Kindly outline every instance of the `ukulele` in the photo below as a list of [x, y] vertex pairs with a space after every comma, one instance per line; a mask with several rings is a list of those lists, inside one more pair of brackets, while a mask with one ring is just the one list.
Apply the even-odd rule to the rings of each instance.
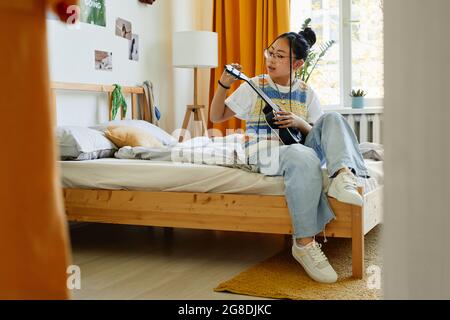
[[276, 113], [281, 110], [270, 98], [245, 75], [234, 67], [230, 65], [226, 65], [225, 70], [236, 78], [244, 81], [248, 83], [253, 90], [257, 93], [266, 104], [263, 110], [265, 121], [268, 125], [278, 137], [281, 142], [285, 145], [297, 144], [301, 143], [302, 139], [302, 134], [298, 129], [294, 128], [279, 128], [279, 125], [275, 124]]

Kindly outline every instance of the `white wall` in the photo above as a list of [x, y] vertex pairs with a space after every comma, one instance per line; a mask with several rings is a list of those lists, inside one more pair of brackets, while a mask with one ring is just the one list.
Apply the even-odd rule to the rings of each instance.
[[[179, 68], [173, 68], [174, 90], [174, 121], [178, 126], [175, 128], [180, 128], [183, 122], [187, 105], [193, 105], [193, 84], [194, 78], [192, 70]], [[193, 0], [174, 0], [172, 3], [173, 6], [171, 11], [173, 24], [173, 32], [193, 30], [194, 20], [194, 16], [192, 12]], [[171, 48], [172, 50], [172, 44], [170, 44]]]
[[[52, 81], [104, 84], [139, 85], [145, 80], [150, 80], [154, 84], [157, 103], [163, 114], [160, 126], [170, 132], [181, 126], [186, 106], [193, 103], [193, 74], [191, 70], [172, 68], [172, 35], [174, 31], [193, 30], [210, 30], [212, 23], [212, 0], [158, 0], [151, 6], [146, 6], [135, 0], [106, 0], [107, 28], [81, 23], [76, 30], [54, 20], [48, 20], [48, 33], [50, 72]], [[57, 97], [58, 111], [57, 115], [58, 125], [91, 125], [108, 120], [108, 110], [105, 95], [58, 92]], [[140, 57], [138, 62], [128, 60], [128, 41], [115, 35], [115, 21], [117, 17], [132, 21], [133, 33], [139, 34]], [[94, 70], [94, 50], [113, 51], [113, 72]], [[200, 103], [207, 105], [209, 89], [209, 70], [202, 70], [200, 74], [199, 97]]]
[[[172, 10], [173, 28], [173, 32], [195, 30], [212, 31], [212, 20], [213, 0], [174, 0]], [[174, 68], [174, 89], [177, 94], [174, 95], [175, 122], [178, 129], [182, 125], [186, 109], [186, 105], [193, 105], [193, 98], [194, 91], [193, 87], [194, 75], [193, 70], [177, 68]], [[199, 105], [206, 105], [205, 116], [209, 116], [207, 112], [209, 101], [209, 89], [210, 69], [200, 69], [198, 73], [198, 91]], [[191, 122], [189, 128], [193, 134], [193, 118], [191, 115]]]
[[450, 0], [397, 0], [384, 2], [385, 12], [385, 153], [385, 204], [384, 279], [385, 297], [389, 299], [450, 299], [450, 189], [449, 185], [450, 173], [448, 166], [450, 162], [450, 59], [450, 45], [448, 41]]
[[[169, 58], [169, 47], [170, 23], [169, 16], [170, 4], [165, 1], [158, 1], [152, 6], [146, 6], [136, 1], [106, 0], [107, 26], [103, 27], [80, 23], [78, 28], [70, 28], [55, 20], [48, 20], [48, 33], [50, 72], [52, 81], [105, 84], [137, 85], [148, 79], [154, 83], [156, 96], [163, 113], [162, 126], [170, 127], [172, 97], [171, 82], [171, 68]], [[93, 99], [91, 94], [84, 95], [61, 93], [57, 97], [58, 109], [58, 125], [74, 124], [87, 125], [107, 120], [108, 115], [105, 99]], [[128, 40], [115, 35], [115, 21], [118, 16], [132, 22], [133, 33], [139, 34], [139, 61], [130, 61], [127, 54], [128, 50]], [[94, 50], [113, 51], [113, 71], [103, 71], [95, 70], [94, 63]]]

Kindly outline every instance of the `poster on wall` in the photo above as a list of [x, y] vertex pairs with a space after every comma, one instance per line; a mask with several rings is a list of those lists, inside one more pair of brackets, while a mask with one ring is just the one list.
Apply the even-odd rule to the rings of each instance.
[[80, 21], [86, 23], [92, 24], [105, 27], [106, 23], [105, 0], [79, 0], [80, 8]]
[[97, 50], [95, 52], [95, 69], [97, 70], [112, 71], [113, 66], [112, 65], [112, 52], [109, 52]]
[[115, 30], [116, 30], [115, 34], [120, 37], [127, 38], [125, 39], [131, 40], [132, 36], [132, 26], [131, 22], [128, 21], [120, 18], [117, 18], [116, 21], [116, 26]]
[[139, 36], [136, 34], [132, 34], [131, 40], [129, 40], [129, 60], [138, 61], [139, 59]]
[[[79, 6], [71, 6], [66, 10], [75, 18], [74, 22], [82, 22], [96, 25], [106, 27], [106, 21], [105, 0], [79, 0]], [[49, 20], [58, 20], [59, 22], [59, 17], [54, 13], [48, 9], [46, 17]], [[77, 15], [79, 15], [79, 20], [76, 19]]]

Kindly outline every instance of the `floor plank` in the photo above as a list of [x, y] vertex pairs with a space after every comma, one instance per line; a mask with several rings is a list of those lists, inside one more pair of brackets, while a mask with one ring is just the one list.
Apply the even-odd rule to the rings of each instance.
[[213, 287], [278, 252], [286, 245], [285, 236], [264, 234], [180, 229], [171, 229], [100, 224], [88, 224], [84, 226], [71, 229], [72, 264], [79, 266], [81, 270], [81, 290], [72, 291], [72, 299], [198, 299], [217, 300], [240, 299], [257, 299], [253, 297], [214, 292]]

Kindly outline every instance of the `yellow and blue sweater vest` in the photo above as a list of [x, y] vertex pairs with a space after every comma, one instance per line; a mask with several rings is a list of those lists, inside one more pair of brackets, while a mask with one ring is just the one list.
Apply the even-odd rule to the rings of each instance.
[[[308, 86], [302, 81], [297, 89], [291, 93], [291, 101], [289, 101], [289, 93], [280, 93], [275, 89], [270, 86], [266, 75], [262, 75], [257, 77], [257, 84], [266, 95], [277, 105], [284, 111], [292, 112], [298, 116], [302, 117], [306, 122], [308, 112], [306, 103], [307, 99]], [[256, 102], [253, 106], [246, 122], [246, 135], [245, 148], [248, 148], [259, 141], [266, 140], [278, 140], [278, 138], [272, 131], [265, 121], [265, 116], [263, 110], [266, 104], [258, 95]], [[285, 105], [281, 102], [285, 100]]]

